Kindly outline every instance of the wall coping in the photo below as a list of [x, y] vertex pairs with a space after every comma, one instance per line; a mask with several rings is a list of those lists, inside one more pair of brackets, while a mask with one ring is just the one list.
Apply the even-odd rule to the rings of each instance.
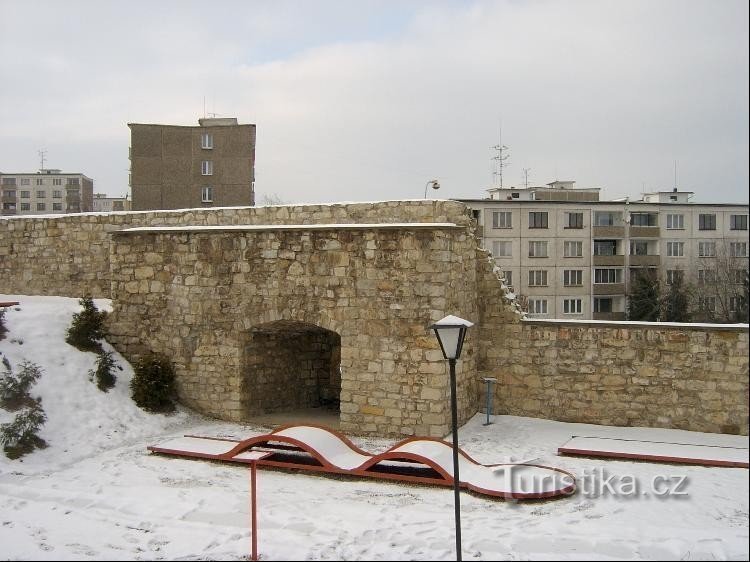
[[305, 224], [271, 224], [249, 225], [215, 225], [203, 226], [137, 227], [125, 229], [113, 232], [115, 234], [147, 233], [176, 232], [195, 232], [254, 231], [301, 230], [357, 230], [390, 229], [462, 229], [466, 227], [454, 223], [429, 222], [427, 223], [369, 223]]
[[526, 318], [522, 318], [520, 322], [531, 324], [540, 324], [566, 326], [593, 326], [619, 328], [671, 329], [696, 330], [704, 330], [709, 329], [717, 331], [749, 331], [750, 325], [745, 323], [731, 324], [691, 323], [663, 322], [626, 321], [594, 320], [556, 319]]

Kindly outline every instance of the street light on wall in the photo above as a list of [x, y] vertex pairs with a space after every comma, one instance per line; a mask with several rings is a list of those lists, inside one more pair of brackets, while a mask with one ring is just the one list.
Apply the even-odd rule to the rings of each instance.
[[425, 188], [424, 198], [426, 199], [427, 197], [427, 189], [430, 185], [434, 190], [436, 190], [440, 188], [440, 184], [439, 183], [436, 179], [432, 179], [426, 183]]
[[434, 330], [444, 356], [449, 362], [450, 369], [451, 401], [453, 449], [453, 471], [456, 550], [456, 560], [460, 562], [462, 559], [461, 544], [460, 499], [459, 489], [460, 485], [458, 454], [457, 411], [457, 391], [455, 367], [457, 359], [460, 357], [467, 329], [473, 325], [473, 323], [455, 316], [449, 315], [432, 325], [430, 329]]

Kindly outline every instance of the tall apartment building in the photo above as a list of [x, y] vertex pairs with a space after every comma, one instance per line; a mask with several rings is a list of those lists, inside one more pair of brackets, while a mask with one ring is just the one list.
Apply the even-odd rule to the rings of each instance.
[[[748, 205], [690, 203], [692, 192], [668, 191], [644, 194], [642, 200], [599, 201], [599, 189], [576, 189], [573, 182], [554, 182], [546, 187], [491, 189], [489, 199], [461, 200], [469, 206], [478, 222], [478, 234], [531, 317], [549, 318], [626, 320], [628, 297], [634, 280], [639, 273], [649, 269], [669, 286], [677, 275], [703, 291], [700, 303], [709, 318], [718, 306], [714, 283], [718, 268], [729, 268], [738, 295], [748, 268]], [[730, 298], [729, 306], [738, 306], [739, 302]]]
[[57, 169], [42, 169], [34, 173], [0, 173], [0, 195], [2, 207], [2, 215], [34, 215], [92, 212], [93, 200], [93, 180], [80, 173], [67, 173]]
[[223, 206], [244, 206], [255, 205], [254, 182], [256, 128], [255, 124], [238, 124], [236, 118], [199, 118], [199, 126], [183, 126], [130, 123], [131, 137], [130, 155], [131, 167], [130, 181], [132, 197], [131, 210], [172, 209]]

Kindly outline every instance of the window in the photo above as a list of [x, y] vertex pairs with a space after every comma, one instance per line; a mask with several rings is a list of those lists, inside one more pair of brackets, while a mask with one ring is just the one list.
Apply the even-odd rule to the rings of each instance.
[[730, 250], [730, 257], [748, 257], [747, 247], [747, 243], [743, 242], [730, 242], [729, 248]]
[[513, 280], [512, 271], [503, 271], [505, 282], [508, 287], [512, 287], [513, 283], [512, 278]]
[[202, 133], [201, 136], [201, 148], [206, 149], [213, 149], [213, 135], [210, 133]]
[[565, 214], [565, 228], [574, 229], [583, 229], [583, 212], [569, 212]]
[[637, 255], [642, 256], [649, 255], [648, 248], [648, 242], [646, 241], [635, 240], [631, 240], [630, 245], [630, 255]]
[[42, 190], [37, 190], [36, 195], [37, 198], [46, 198], [46, 191]]
[[699, 230], [716, 230], [716, 218], [715, 214], [699, 214]]
[[20, 210], [23, 211], [30, 211], [30, 203], [21, 203], [20, 206]]
[[667, 242], [667, 256], [672, 257], [684, 257], [684, 242]]
[[42, 202], [38, 203], [37, 202], [36, 209], [38, 211], [45, 211], [46, 209], [46, 204]]
[[529, 212], [529, 228], [548, 228], [548, 212]]
[[594, 282], [598, 284], [607, 284], [622, 283], [622, 269], [595, 269], [595, 278]]
[[62, 203], [58, 202], [54, 202], [53, 201], [52, 206], [53, 211], [62, 211]]
[[213, 200], [213, 187], [203, 187], [202, 190], [202, 202], [212, 202]]
[[610, 256], [617, 255], [617, 240], [595, 240], [594, 245], [593, 252], [595, 256]]
[[738, 296], [733, 296], [729, 298], [729, 312], [736, 312], [742, 309], [743, 298]]
[[52, 195], [53, 198], [58, 199], [62, 198], [62, 191], [58, 190], [53, 190]]
[[681, 270], [666, 270], [666, 281], [667, 285], [675, 284], [679, 280], [684, 280], [684, 272]]
[[594, 298], [594, 313], [611, 313], [613, 310], [613, 298]]
[[201, 166], [201, 174], [204, 175], [212, 175], [213, 173], [212, 161], [208, 160], [206, 161], [202, 161]]
[[70, 186], [79, 186], [79, 178], [67, 178], [67, 185]]
[[574, 299], [563, 299], [563, 310], [564, 314], [582, 314], [582, 299], [578, 298]]
[[583, 254], [582, 249], [583, 243], [580, 241], [564, 241], [564, 257], [582, 257]]
[[671, 230], [672, 229], [676, 229], [680, 230], [684, 229], [684, 215], [680, 214], [668, 214], [666, 218], [667, 225], [666, 228]]
[[745, 279], [748, 274], [748, 270], [736, 269], [732, 270], [731, 277], [732, 282], [736, 284], [744, 284]]
[[716, 242], [698, 242], [698, 253], [699, 257], [716, 257]]
[[730, 230], [748, 230], [748, 215], [730, 215]]
[[35, 184], [38, 186], [40, 186], [44, 184], [44, 179], [42, 178], [36, 178], [35, 180]]
[[2, 185], [5, 186], [11, 186], [15, 187], [16, 185], [16, 178], [7, 177], [2, 179]]
[[717, 278], [715, 270], [707, 269], [699, 269], [698, 272], [698, 285], [715, 284]]
[[499, 211], [501, 212], [492, 212], [493, 228], [497, 229], [501, 228], [505, 229], [512, 228], [512, 212]]
[[14, 190], [7, 190], [3, 191], [3, 196], [10, 198], [15, 198], [16, 196], [16, 191]]
[[563, 270], [563, 276], [564, 286], [582, 286], [582, 270]]
[[634, 212], [630, 214], [631, 223], [630, 221], [630, 226], [645, 227], [649, 227], [658, 226], [658, 216], [656, 213]]
[[529, 270], [528, 283], [528, 287], [539, 286], [547, 286], [547, 270]]
[[24, 199], [26, 199], [30, 198], [30, 191], [21, 191], [20, 193], [20, 197]]
[[13, 203], [3, 203], [3, 210], [16, 210], [16, 205]]
[[512, 257], [512, 241], [499, 241], [495, 240], [497, 241], [493, 241], [493, 257]]
[[547, 241], [529, 241], [529, 257], [548, 257], [547, 248]]
[[28, 178], [21, 178], [21, 182], [19, 183], [23, 186], [31, 185], [30, 184], [30, 179]]
[[547, 299], [529, 299], [528, 304], [528, 312], [531, 314], [547, 314], [548, 308], [548, 303]]
[[615, 225], [618, 221], [620, 217], [620, 212], [612, 212], [596, 211], [594, 215], [595, 226], [611, 226]]
[[62, 179], [60, 178], [53, 178], [53, 185], [58, 186], [62, 185]]
[[699, 297], [699, 307], [701, 311], [708, 312], [716, 312], [716, 297], [712, 296], [706, 297]]

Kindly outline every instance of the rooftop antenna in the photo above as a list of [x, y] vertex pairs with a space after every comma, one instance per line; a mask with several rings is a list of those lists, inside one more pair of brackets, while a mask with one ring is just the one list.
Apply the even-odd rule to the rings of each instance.
[[674, 191], [677, 191], [677, 160], [675, 160], [674, 163], [674, 183], [673, 188], [674, 186]]
[[206, 118], [206, 98], [204, 94], [203, 99], [203, 117]]
[[496, 152], [496, 155], [491, 158], [494, 162], [493, 181], [493, 186], [499, 186], [501, 190], [503, 187], [503, 169], [507, 166], [506, 162], [511, 155], [504, 153], [510, 149], [502, 143], [502, 128], [500, 128], [500, 140], [499, 144], [489, 147]]
[[525, 189], [528, 189], [528, 179], [530, 168], [523, 168], [524, 179], [524, 183]]
[[40, 157], [40, 171], [44, 171], [44, 167], [45, 157], [47, 150], [41, 149], [37, 151]]

